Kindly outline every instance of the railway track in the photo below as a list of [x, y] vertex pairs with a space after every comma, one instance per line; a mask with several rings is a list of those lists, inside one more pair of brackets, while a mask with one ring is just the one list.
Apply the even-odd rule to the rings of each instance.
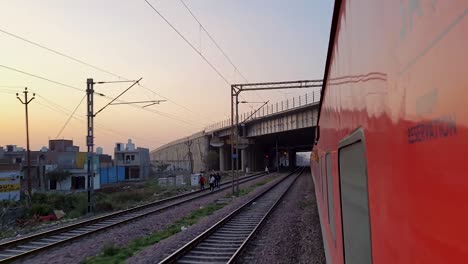
[[296, 180], [303, 172], [304, 167], [290, 174], [267, 189], [221, 220], [191, 241], [180, 248], [160, 262], [158, 264], [181, 263], [187, 264], [208, 263], [233, 263], [237, 260], [247, 244], [254, 235], [264, 221], [284, 196]]
[[[167, 198], [125, 210], [120, 211], [89, 219], [69, 225], [8, 241], [0, 244], [0, 263], [8, 263], [52, 248], [81, 238], [134, 220], [143, 217], [169, 209], [182, 204], [226, 189], [231, 188], [231, 182], [221, 183], [221, 187], [212, 192], [208, 190], [192, 192]], [[240, 179], [240, 183], [249, 182], [265, 175], [263, 172], [247, 176]]]

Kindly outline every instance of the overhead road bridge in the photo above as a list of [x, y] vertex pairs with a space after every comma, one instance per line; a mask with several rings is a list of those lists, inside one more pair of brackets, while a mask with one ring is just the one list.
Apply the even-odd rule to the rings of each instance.
[[218, 167], [220, 171], [232, 170], [232, 147], [234, 143], [234, 155], [238, 163], [238, 168], [245, 171], [248, 167], [250, 171], [264, 169], [266, 165], [271, 168], [295, 166], [295, 153], [301, 151], [310, 151], [313, 145], [321, 92], [320, 87], [308, 89], [307, 93], [283, 101], [267, 104], [258, 110], [244, 113], [238, 115], [238, 122], [231, 122], [230, 118], [206, 127], [204, 130], [184, 138], [171, 142], [152, 151], [150, 155], [153, 164], [169, 164], [169, 170], [189, 170], [196, 172], [208, 170], [207, 157], [209, 151], [215, 151], [219, 159]]

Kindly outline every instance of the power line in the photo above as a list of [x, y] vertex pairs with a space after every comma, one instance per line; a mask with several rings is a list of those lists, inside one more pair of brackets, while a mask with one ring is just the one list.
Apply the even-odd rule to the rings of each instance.
[[16, 94], [16, 92], [12, 91], [1, 91], [0, 89], [0, 93], [12, 94]]
[[81, 99], [79, 103], [75, 108], [67, 120], [62, 127], [58, 133], [56, 137], [57, 140], [58, 138], [66, 127], [73, 116], [83, 101], [86, 97], [86, 95], [84, 95], [82, 99]]
[[30, 76], [47, 81], [53, 83], [66, 87], [72, 88], [72, 89], [80, 91], [85, 92], [85, 90], [69, 85], [59, 82], [48, 79], [37, 75], [33, 74], [20, 70], [3, 65], [0, 65], [0, 67], [7, 69], [24, 74]]
[[236, 66], [214, 39], [211, 35], [193, 13], [183, 0], [180, 0], [180, 1], [185, 7], [191, 15], [205, 32], [207, 35], [219, 50], [223, 55], [229, 62], [233, 67], [246, 82], [247, 80], [244, 75], [240, 72]]
[[[111, 72], [102, 68], [86, 62], [82, 60], [66, 54], [38, 43], [12, 33], [6, 31], [0, 28], [0, 32], [38, 47], [58, 55], [69, 59], [102, 72], [106, 73], [117, 78], [129, 81], [130, 79], [121, 76], [117, 74]], [[190, 113], [194, 113], [194, 111], [184, 106], [169, 98], [158, 93], [151, 89], [139, 84], [143, 88], [167, 100], [184, 109]], [[5, 66], [5, 68], [26, 74], [27, 73]], [[62, 85], [67, 86], [67, 85], [56, 83]], [[80, 88], [72, 87], [78, 89]], [[38, 77], [33, 75], [31, 76]], [[23, 87], [18, 87], [21, 88]]]
[[203, 54], [189, 41], [166, 19], [148, 0], [144, 0], [166, 23], [186, 42], [194, 51], [202, 57], [205, 61], [229, 86], [230, 84], [230, 83], [227, 79], [227, 78], [222, 75], [219, 71]]
[[[147, 1], [149, 0], [143, 0], [167, 23], [187, 44], [198, 54], [198, 55], [202, 57], [207, 64], [222, 78], [228, 85], [232, 85], [231, 84], [227, 79], [227, 78], [223, 76], [220, 72], [203, 54], [189, 41], [165, 18], [152, 4]], [[253, 106], [249, 104], [248, 105], [254, 110], [255, 110]], [[245, 100], [245, 98], [241, 96], [241, 98]]]
[[[44, 104], [39, 101], [36, 101], [36, 103], [55, 112], [66, 115], [68, 116], [71, 111], [67, 109], [62, 107], [58, 108], [53, 108], [58, 106], [58, 104], [56, 104], [49, 100], [43, 100], [54, 107]], [[107, 130], [107, 134], [112, 135], [112, 133], [116, 135], [118, 135], [129, 138], [129, 136], [125, 134], [123, 134], [115, 130], [108, 128], [107, 128], [96, 122], [96, 127], [97, 127], [105, 131]], [[163, 142], [155, 141], [135, 136], [130, 136], [133, 138], [139, 139], [145, 141], [159, 144], [163, 144]], [[86, 119], [85, 119], [84, 115], [79, 115], [82, 117], [78, 117], [75, 115], [71, 115], [72, 118], [83, 123], [85, 123]], [[47, 98], [41, 97], [41, 99], [45, 99]]]
[[95, 69], [106, 73], [116, 77], [119, 78], [123, 78], [108, 71], [80, 60], [68, 55], [55, 50], [47, 47], [35, 42], [29, 40], [14, 34], [1, 29], [0, 28], [0, 32], [21, 40], [31, 44], [47, 50], [58, 55], [62, 56], [75, 61], [82, 64]]
[[[158, 93], [153, 90], [146, 87], [140, 84], [139, 85], [139, 86], [162, 98], [167, 100], [184, 109], [190, 113], [194, 113], [193, 110], [190, 109], [185, 106], [178, 103], [169, 98]], [[204, 118], [206, 118], [213, 122], [216, 122], [207, 117]], [[200, 115], [199, 115], [200, 117], [202, 116]]]
[[15, 89], [15, 90], [19, 88], [24, 88], [24, 86], [0, 86], [0, 88], [4, 88], [8, 89], [12, 90], [10, 89]]
[[[232, 66], [237, 73], [248, 83], [248, 82], [247, 78], [243, 75], [237, 67], [228, 56], [226, 53], [215, 40], [208, 31], [198, 19], [191, 10], [185, 3], [183, 0], [180, 0], [180, 1], [195, 20], [215, 45], [222, 54]], [[256, 91], [255, 92], [259, 98], [263, 101], [265, 101], [263, 97]], [[253, 109], [252, 105], [249, 106]]]
[[[110, 105], [126, 92], [139, 82], [142, 78], [140, 78], [140, 79], [136, 81], [130, 86], [119, 94], [118, 96], [114, 98], [107, 104], [95, 113], [93, 115], [95, 116], [102, 111], [107, 107]], [[91, 92], [90, 94], [92, 94]]]
[[[60, 85], [66, 87], [74, 89], [80, 91], [85, 92], [85, 90], [77, 87], [59, 82], [43, 77], [33, 74], [20, 70], [9, 67], [8, 66], [0, 65], [0, 67], [1, 67], [17, 72], [30, 76], [43, 80]], [[165, 117], [170, 118], [189, 124], [194, 125], [198, 127], [198, 124], [190, 121], [188, 121], [179, 117], [165, 113], [160, 111], [156, 111], [149, 108], [146, 108], [134, 105], [129, 105], [131, 106], [145, 110]], [[114, 99], [113, 98], [105, 95], [99, 94], [106, 98], [110, 100]], [[125, 103], [127, 101], [121, 100], [116, 100], [119, 102]]]

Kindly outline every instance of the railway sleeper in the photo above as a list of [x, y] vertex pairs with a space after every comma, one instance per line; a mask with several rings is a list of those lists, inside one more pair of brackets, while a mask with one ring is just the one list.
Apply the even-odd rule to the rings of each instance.
[[213, 251], [213, 249], [216, 249], [216, 252], [228, 253], [232, 253], [233, 254], [236, 250], [237, 252], [237, 247], [224, 247], [208, 246], [204, 245], [206, 246], [199, 246], [194, 249], [194, 251], [198, 251], [207, 252]]
[[20, 245], [16, 247], [19, 248], [24, 248], [28, 250], [32, 249], [36, 249], [40, 247], [41, 246], [34, 246], [24, 245]]
[[220, 262], [215, 262], [199, 261], [189, 261], [191, 260], [185, 261], [181, 259], [182, 260], [178, 260], [177, 263], [184, 264], [204, 264], [208, 263], [213, 264], [224, 264], [228, 261]]
[[238, 243], [234, 244], [230, 243], [226, 244], [213, 243], [207, 242], [202, 242], [195, 248], [200, 248], [202, 249], [209, 248], [210, 250], [214, 248], [223, 249], [233, 249], [237, 250], [238, 246], [236, 245], [241, 245]]
[[214, 256], [206, 257], [193, 255], [190, 253], [186, 255], [180, 260], [185, 260], [200, 261], [209, 262], [207, 263], [216, 262], [220, 262], [227, 263], [227, 261], [231, 258], [229, 257], [212, 257]]
[[211, 234], [210, 239], [211, 239], [232, 240], [241, 240], [246, 239], [248, 235], [244, 235], [240, 234], [241, 235], [231, 234], [219, 234], [217, 233], [212, 235]]
[[251, 233], [251, 232], [250, 228], [249, 230], [239, 231], [241, 230], [236, 230], [228, 231], [230, 230], [217, 231], [216, 234], [229, 236], [234, 235], [239, 235], [237, 236], [244, 235], [246, 236]]
[[204, 240], [209, 243], [213, 243], [217, 244], [215, 243], [226, 244], [237, 244], [241, 245], [244, 240], [244, 239], [235, 240], [229, 239], [231, 240], [213, 239], [209, 239], [211, 238]]
[[225, 257], [230, 258], [235, 251], [218, 251], [218, 249], [212, 249], [211, 251], [199, 250], [193, 250], [189, 253], [191, 254], [200, 256], [204, 256], [211, 257], [209, 256], [220, 257]]

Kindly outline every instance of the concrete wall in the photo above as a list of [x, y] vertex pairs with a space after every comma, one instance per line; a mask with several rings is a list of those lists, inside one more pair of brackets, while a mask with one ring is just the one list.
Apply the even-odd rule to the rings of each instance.
[[189, 148], [187, 142], [191, 141], [192, 143], [190, 149], [192, 153], [193, 163], [193, 171], [197, 172], [206, 170], [205, 158], [209, 150], [209, 142], [210, 136], [206, 134], [202, 131], [185, 138], [180, 139], [167, 144], [155, 150], [150, 153], [150, 157], [153, 164], [158, 163], [166, 163], [177, 166], [177, 164], [181, 164], [185, 167], [185, 166], [189, 160], [189, 156], [188, 154]]

